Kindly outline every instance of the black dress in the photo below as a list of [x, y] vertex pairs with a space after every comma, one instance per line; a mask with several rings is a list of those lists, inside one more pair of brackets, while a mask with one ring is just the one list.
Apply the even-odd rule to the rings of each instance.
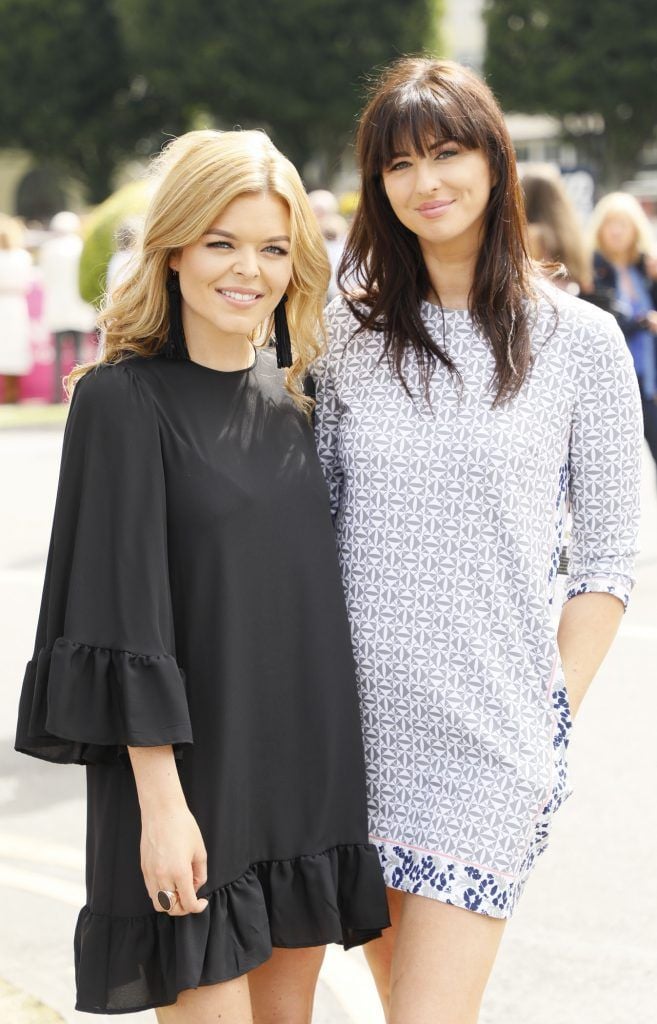
[[[388, 923], [385, 891], [376, 851], [368, 843], [363, 755], [352, 652], [324, 479], [315, 452], [311, 426], [290, 400], [271, 354], [260, 351], [251, 370], [220, 373], [195, 363], [137, 357], [90, 372], [75, 388], [65, 436], [60, 481], [35, 653], [27, 669], [20, 705], [16, 750], [49, 760], [88, 765], [87, 904], [80, 913], [75, 938], [78, 1010], [103, 1013], [127, 1012], [173, 1003], [181, 990], [235, 978], [267, 960], [273, 946], [302, 947], [340, 941], [346, 948], [375, 938]], [[203, 913], [174, 918], [153, 911], [140, 868], [140, 810], [126, 745], [147, 746], [173, 743], [186, 800], [201, 829], [208, 853], [208, 883], [199, 891], [210, 903]]]

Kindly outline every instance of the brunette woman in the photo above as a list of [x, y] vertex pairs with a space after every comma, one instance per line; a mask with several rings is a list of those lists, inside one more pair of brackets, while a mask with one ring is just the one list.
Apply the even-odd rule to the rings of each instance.
[[[536, 278], [527, 252], [525, 219], [512, 146], [500, 111], [489, 90], [471, 71], [449, 62], [404, 58], [383, 76], [361, 118], [357, 139], [363, 190], [342, 267], [343, 279], [356, 280], [361, 290], [329, 305], [329, 349], [316, 368], [318, 444], [328, 480], [357, 661], [369, 788], [371, 840], [379, 847], [394, 928], [366, 950], [390, 1024], [473, 1024], [504, 928], [548, 836], [554, 813], [567, 794], [566, 749], [572, 718], [614, 637], [632, 586], [638, 511], [640, 447], [640, 401], [627, 346], [612, 317]], [[566, 503], [573, 509], [573, 537], [568, 588], [557, 637], [549, 609]]]
[[[80, 913], [75, 940], [78, 1009], [99, 1013], [126, 1013], [155, 1006], [163, 1024], [203, 1024], [221, 1019], [234, 1024], [308, 1024], [325, 942], [355, 945], [377, 936], [388, 918], [377, 852], [367, 842], [364, 768], [353, 661], [326, 492], [300, 381], [316, 349], [329, 270], [321, 236], [297, 173], [263, 133], [202, 131], [175, 140], [156, 167], [161, 177], [146, 218], [142, 245], [100, 319], [105, 341], [102, 363], [76, 370], [35, 655], [25, 674], [16, 749], [52, 761], [85, 764], [88, 784], [87, 904]], [[274, 319], [278, 357], [252, 343], [268, 341]]]

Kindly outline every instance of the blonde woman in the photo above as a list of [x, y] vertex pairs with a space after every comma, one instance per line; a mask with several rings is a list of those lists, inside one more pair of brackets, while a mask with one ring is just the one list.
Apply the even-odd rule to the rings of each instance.
[[657, 467], [657, 363], [656, 350], [657, 324], [657, 262], [655, 241], [648, 219], [637, 200], [629, 194], [616, 192], [602, 198], [593, 212], [590, 228], [593, 251], [594, 299], [614, 314], [622, 330], [631, 353], [640, 388], [644, 423], [644, 435]]
[[[385, 894], [376, 853], [367, 840], [363, 757], [352, 656], [325, 487], [300, 382], [316, 350], [329, 271], [321, 237], [295, 169], [261, 132], [200, 132], [176, 140], [156, 165], [161, 179], [147, 213], [140, 253], [99, 320], [105, 339], [103, 361], [76, 370], [35, 656], [28, 666], [20, 709], [16, 749], [50, 761], [86, 764], [88, 781], [87, 904], [81, 911], [75, 936], [78, 1009], [115, 1014], [156, 1007], [159, 1022], [194, 1024], [222, 1018], [234, 1024], [308, 1024], [325, 942], [355, 945], [377, 936], [388, 921]], [[294, 361], [285, 372], [265, 346], [274, 320], [279, 363], [288, 363], [286, 319], [294, 342]]]

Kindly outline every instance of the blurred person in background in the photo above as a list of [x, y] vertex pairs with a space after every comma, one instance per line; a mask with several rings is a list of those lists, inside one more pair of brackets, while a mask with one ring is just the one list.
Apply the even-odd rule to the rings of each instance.
[[83, 244], [80, 234], [80, 219], [74, 212], [63, 211], [55, 215], [50, 224], [50, 236], [42, 245], [39, 254], [39, 264], [41, 269], [44, 293], [44, 316], [46, 327], [53, 336], [54, 354], [54, 368], [52, 402], [60, 402], [62, 398], [62, 366], [64, 345], [71, 343], [75, 362], [83, 360], [83, 346], [85, 335], [94, 330], [95, 310], [81, 299], [79, 292], [79, 265]]
[[337, 269], [342, 257], [348, 226], [346, 221], [339, 212], [339, 201], [335, 195], [328, 190], [322, 189], [311, 191], [308, 196], [311, 207], [317, 218], [324, 241], [331, 268], [331, 276], [326, 298], [331, 299], [339, 293], [336, 278]]
[[142, 219], [137, 217], [130, 217], [122, 221], [116, 231], [114, 237], [115, 249], [108, 263], [105, 288], [108, 295], [127, 277], [131, 258], [135, 250], [136, 244], [142, 224]]
[[633, 196], [619, 191], [603, 197], [595, 207], [590, 224], [591, 246], [593, 250], [594, 295], [597, 302], [614, 315], [624, 335], [631, 353], [640, 388], [644, 422], [644, 435], [657, 469], [657, 261], [656, 248], [650, 223], [639, 203]]
[[28, 374], [32, 366], [32, 358], [30, 338], [30, 324], [27, 298], [32, 282], [32, 260], [30, 254], [23, 246], [23, 229], [18, 221], [0, 213], [0, 376], [2, 380], [2, 402], [14, 404], [20, 400], [20, 378]]
[[566, 273], [552, 277], [553, 284], [576, 295], [591, 291], [591, 274], [583, 228], [574, 205], [558, 172], [549, 165], [531, 165], [522, 172], [521, 181], [524, 195], [530, 245], [532, 257], [538, 261], [555, 264], [562, 264]]

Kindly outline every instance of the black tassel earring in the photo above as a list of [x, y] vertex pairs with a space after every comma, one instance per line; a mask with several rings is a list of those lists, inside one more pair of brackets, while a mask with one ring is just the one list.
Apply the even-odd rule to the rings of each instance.
[[277, 366], [280, 368], [292, 366], [292, 353], [290, 336], [285, 307], [288, 298], [285, 294], [276, 307], [274, 313], [274, 323], [275, 343], [277, 359]]
[[167, 280], [167, 288], [169, 299], [169, 329], [164, 350], [166, 357], [173, 360], [188, 360], [189, 356], [186, 343], [182, 319], [182, 299], [178, 272], [171, 270]]

